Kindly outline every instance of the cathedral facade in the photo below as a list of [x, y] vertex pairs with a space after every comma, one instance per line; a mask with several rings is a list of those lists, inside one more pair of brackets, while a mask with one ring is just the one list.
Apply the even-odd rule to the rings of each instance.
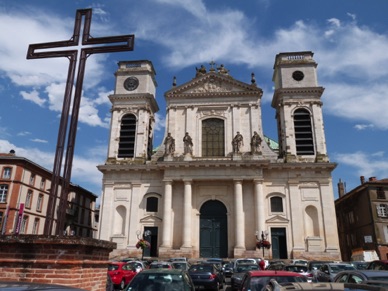
[[[139, 239], [146, 239], [151, 247], [144, 249], [144, 256], [165, 258], [183, 256], [190, 258], [227, 257], [263, 257], [273, 259], [305, 258], [310, 259], [340, 259], [338, 236], [331, 174], [336, 165], [329, 161], [326, 148], [321, 96], [324, 90], [317, 82], [317, 65], [310, 51], [277, 54], [275, 58], [273, 79], [275, 87], [272, 103], [278, 128], [278, 142], [274, 143], [263, 134], [261, 104], [262, 90], [257, 86], [253, 73], [250, 85], [235, 79], [225, 67], [197, 68], [193, 79], [179, 86], [174, 83], [172, 89], [166, 92], [166, 133], [162, 144], [154, 150], [152, 145], [155, 122], [155, 114], [159, 109], [155, 97], [156, 89], [155, 72], [151, 61], [138, 61], [120, 62], [116, 75], [115, 92], [109, 97], [112, 104], [112, 113], [108, 156], [105, 164], [97, 167], [103, 174], [103, 192], [101, 200], [99, 239], [117, 242], [116, 255], [140, 257], [142, 250], [135, 247]], [[257, 249], [257, 242], [263, 237], [272, 244], [269, 249]]]

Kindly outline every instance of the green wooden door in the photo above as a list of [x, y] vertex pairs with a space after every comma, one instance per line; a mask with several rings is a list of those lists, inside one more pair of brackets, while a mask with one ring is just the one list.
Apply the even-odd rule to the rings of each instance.
[[200, 214], [200, 257], [209, 258], [215, 258], [213, 257], [222, 258], [227, 257], [227, 251], [228, 247], [227, 242], [227, 223], [226, 208], [222, 202], [216, 201], [208, 201], [201, 207]]
[[271, 244], [272, 250], [272, 258], [275, 259], [288, 259], [287, 252], [286, 229], [284, 228], [271, 228], [271, 236], [272, 246]]

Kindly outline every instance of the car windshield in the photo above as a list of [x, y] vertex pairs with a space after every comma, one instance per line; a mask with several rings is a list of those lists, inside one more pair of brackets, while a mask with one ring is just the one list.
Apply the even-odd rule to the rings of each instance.
[[307, 272], [307, 266], [298, 266], [292, 265], [290, 266], [286, 266], [284, 269], [284, 270], [289, 271], [301, 273], [303, 272]]
[[238, 265], [237, 269], [236, 267], [237, 272], [244, 272], [252, 270], [259, 270], [259, 266], [255, 265]]
[[307, 280], [305, 277], [287, 276], [261, 276], [257, 277], [252, 277], [251, 280], [251, 290], [259, 290], [261, 291], [263, 287], [267, 285], [271, 279], [275, 279], [278, 283], [297, 282], [307, 282]]
[[117, 265], [111, 264], [109, 265], [108, 266], [108, 271], [111, 271], [118, 270], [119, 266]]
[[356, 269], [351, 265], [331, 265], [330, 268], [333, 273], [337, 273], [341, 271], [347, 270], [351, 270]]
[[166, 264], [151, 264], [150, 267], [150, 269], [163, 268], [170, 268], [170, 265]]
[[190, 267], [189, 272], [212, 272], [212, 266], [210, 265], [206, 266], [208, 265], [197, 265], [199, 266], [194, 266]]
[[142, 272], [135, 276], [134, 278], [128, 286], [127, 291], [133, 291], [156, 290], [184, 290], [184, 286], [183, 279], [182, 275], [178, 274], [162, 274], [142, 273]]

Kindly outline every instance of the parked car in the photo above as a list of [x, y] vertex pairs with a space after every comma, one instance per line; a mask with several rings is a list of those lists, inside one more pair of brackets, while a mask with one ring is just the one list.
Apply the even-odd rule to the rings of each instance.
[[32, 291], [30, 290], [43, 291], [47, 290], [50, 291], [84, 291], [86, 290], [72, 287], [53, 284], [34, 283], [22, 282], [14, 282], [10, 281], [8, 282], [0, 282], [0, 290], [9, 291]]
[[372, 286], [364, 284], [338, 283], [329, 282], [309, 283], [302, 283], [296, 282], [284, 283], [280, 284], [275, 281], [271, 281], [271, 287], [267, 287], [265, 291], [284, 291], [295, 290], [314, 291], [318, 290], [325, 291], [387, 291], [383, 287]]
[[155, 261], [150, 264], [149, 269], [157, 269], [161, 268], [168, 269], [172, 269], [174, 268], [172, 263], [171, 262], [163, 261]]
[[238, 263], [239, 264], [244, 264], [249, 263], [254, 264], [258, 264], [257, 260], [253, 258], [239, 258], [234, 261], [234, 265], [233, 268], [235, 269]]
[[179, 269], [173, 269], [160, 268], [156, 269], [148, 269], [141, 272], [136, 275], [127, 287], [125, 291], [158, 291], [162, 290], [179, 291], [195, 291], [195, 287], [187, 271]]
[[290, 263], [291, 264], [302, 265], [306, 265], [307, 267], [308, 263], [308, 260], [300, 259], [292, 259]]
[[326, 263], [331, 263], [334, 261], [309, 261], [307, 266], [308, 268], [308, 272], [310, 273], [309, 277], [311, 277], [314, 282], [315, 278], [316, 273], [321, 266]]
[[228, 264], [224, 264], [223, 267], [224, 276], [227, 277], [227, 278], [232, 276], [233, 274], [233, 263], [226, 263]]
[[184, 261], [182, 262], [187, 262], [187, 258], [185, 257], [175, 257], [170, 259], [167, 261], [172, 262], [176, 262], [180, 261], [178, 262]]
[[284, 271], [289, 271], [299, 273], [305, 276], [306, 276], [308, 282], [312, 282], [312, 278], [313, 280], [311, 273], [309, 272], [308, 271], [307, 265], [291, 264], [289, 265], [285, 265], [283, 268]]
[[286, 271], [272, 271], [265, 270], [263, 271], [250, 271], [246, 272], [242, 280], [240, 291], [257, 290], [261, 290], [269, 284], [271, 279], [273, 279], [280, 283], [289, 282], [307, 282], [306, 277], [298, 273]]
[[108, 274], [113, 284], [116, 288], [120, 288], [120, 290], [123, 290], [129, 283], [137, 273], [136, 268], [129, 263], [123, 262], [111, 262], [108, 266]]
[[388, 271], [380, 270], [348, 270], [346, 271], [342, 271], [337, 274], [334, 279], [333, 282], [343, 283], [372, 284], [371, 282], [376, 281], [382, 281], [386, 282], [386, 287], [388, 287]]
[[147, 268], [147, 266], [145, 262], [139, 261], [127, 261], [127, 263], [131, 265], [134, 269], [135, 268], [137, 273]]
[[315, 275], [315, 280], [313, 281], [320, 282], [333, 282], [335, 276], [341, 271], [352, 270], [356, 270], [354, 266], [350, 264], [344, 263], [327, 263], [322, 265]]
[[258, 264], [238, 264], [236, 268], [233, 271], [233, 275], [231, 276], [231, 280], [230, 282], [232, 290], [237, 290], [240, 288], [243, 277], [247, 271], [258, 270], [260, 270], [260, 268]]
[[191, 266], [188, 272], [196, 288], [202, 288], [214, 290], [217, 290], [224, 287], [224, 282], [225, 282], [223, 274], [220, 272], [214, 264], [206, 263], [202, 263], [200, 264], [195, 264]]
[[186, 261], [175, 261], [171, 262], [172, 266], [176, 269], [180, 269], [185, 270], [187, 271], [190, 267], [190, 264]]
[[374, 260], [376, 261], [371, 261], [368, 266], [367, 269], [376, 270], [388, 270], [388, 260]]
[[360, 270], [364, 270], [368, 268], [369, 262], [363, 261], [350, 261], [352, 262], [347, 262], [352, 265], [357, 269]]

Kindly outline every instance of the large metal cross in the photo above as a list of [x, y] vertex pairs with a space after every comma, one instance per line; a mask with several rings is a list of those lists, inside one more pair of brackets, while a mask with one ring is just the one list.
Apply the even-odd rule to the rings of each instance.
[[[92, 15], [92, 9], [81, 9], [76, 11], [76, 16], [73, 35], [69, 40], [36, 44], [31, 44], [28, 49], [27, 55], [27, 59], [62, 57], [68, 58], [70, 62], [67, 79], [60, 123], [50, 191], [44, 230], [44, 235], [52, 235], [53, 226], [55, 221], [54, 215], [58, 197], [59, 185], [61, 185], [61, 193], [59, 197], [59, 204], [57, 216], [56, 235], [62, 235], [64, 231], [67, 205], [67, 198], [70, 182], [79, 111], [85, 68], [86, 58], [93, 54], [125, 51], [129, 51], [133, 50], [134, 44], [134, 35], [128, 35], [94, 38], [90, 36], [90, 27]], [[61, 170], [68, 124], [71, 99], [72, 99], [72, 88], [75, 85], [75, 91], [73, 101], [73, 105], [67, 141], [67, 147], [62, 180], [61, 177]], [[47, 49], [70, 47], [72, 46], [81, 46], [80, 52], [78, 49], [70, 50], [49, 50]], [[79, 42], [80, 38], [81, 23], [83, 17], [85, 17], [83, 30], [82, 43]], [[77, 63], [78, 53], [80, 53], [80, 60], [78, 62], [78, 70], [75, 84], [74, 84]], [[106, 45], [115, 43], [115, 45]]]

